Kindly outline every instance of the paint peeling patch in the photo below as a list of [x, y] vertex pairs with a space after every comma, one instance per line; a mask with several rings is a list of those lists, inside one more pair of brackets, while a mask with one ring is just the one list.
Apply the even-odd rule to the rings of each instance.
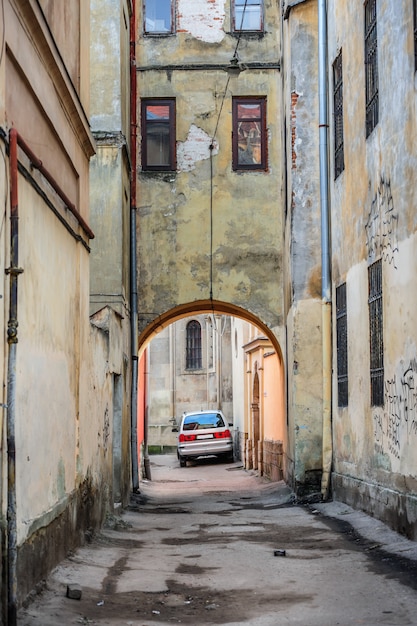
[[209, 43], [218, 43], [222, 41], [225, 36], [223, 27], [225, 16], [225, 0], [212, 0], [208, 3], [207, 0], [179, 0], [178, 5], [178, 25], [177, 32], [187, 32], [197, 39]]
[[[211, 138], [200, 128], [192, 124], [185, 142], [179, 142], [177, 148], [177, 160], [178, 170], [185, 172], [195, 169], [197, 162], [210, 158], [210, 146], [212, 142]], [[218, 145], [215, 143], [213, 151], [213, 155], [218, 154]]]

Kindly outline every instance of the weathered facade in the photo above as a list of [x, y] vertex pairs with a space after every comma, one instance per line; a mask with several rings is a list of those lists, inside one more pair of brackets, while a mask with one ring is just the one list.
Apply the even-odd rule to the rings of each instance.
[[[255, 2], [245, 17], [244, 3], [218, 1], [193, 3], [182, 0], [163, 3], [168, 12], [157, 12], [158, 2], [144, 3], [138, 21], [138, 77], [140, 136], [138, 178], [140, 227], [138, 233], [140, 263], [138, 280], [140, 341], [142, 345], [169, 323], [191, 313], [225, 313], [249, 321], [271, 342], [280, 364], [279, 397], [284, 397], [284, 374], [290, 362], [288, 401], [288, 430], [283, 448], [285, 478], [300, 491], [320, 490], [322, 466], [322, 400], [321, 377], [317, 362], [321, 357], [320, 250], [317, 243], [320, 231], [317, 161], [309, 156], [317, 142], [314, 135], [317, 109], [317, 32], [302, 49], [305, 36], [292, 21], [282, 20], [281, 7], [271, 2]], [[313, 2], [309, 8], [310, 25], [317, 30], [317, 15]]]
[[[331, 483], [335, 495], [391, 523], [393, 527], [415, 538], [416, 520], [415, 390], [415, 330], [413, 326], [416, 214], [412, 183], [415, 165], [414, 134], [414, 45], [415, 5], [367, 0], [359, 10], [336, 1], [327, 11], [327, 2], [254, 3], [263, 10], [264, 23], [258, 31], [236, 33], [236, 2], [171, 2], [172, 12], [166, 32], [149, 16], [142, 16], [138, 73], [141, 97], [142, 161], [137, 181], [142, 193], [140, 255], [143, 263], [139, 282], [142, 304], [139, 325], [144, 343], [158, 327], [191, 312], [217, 310], [254, 322], [276, 351], [286, 378], [286, 426], [283, 434], [284, 476], [300, 495], [321, 491], [327, 497]], [[268, 167], [262, 173], [236, 168], [236, 100], [267, 93]], [[174, 102], [175, 160], [162, 172], [147, 161], [152, 132], [151, 109], [161, 99]], [[226, 82], [220, 69], [235, 48], [246, 69]], [[247, 423], [241, 436], [250, 436]]]
[[328, 70], [336, 93], [329, 97], [335, 125], [332, 130], [331, 159], [332, 267], [333, 276], [334, 346], [333, 413], [333, 496], [364, 510], [388, 523], [411, 538], [417, 539], [417, 397], [416, 392], [417, 360], [417, 329], [415, 315], [417, 300], [417, 196], [414, 182], [417, 172], [416, 131], [416, 44], [415, 40], [416, 2], [399, 3], [380, 0], [367, 2], [357, 10], [342, 1], [334, 2], [329, 10]]
[[[82, 0], [65, 4], [65, 10], [52, 0], [29, 1], [6, 0], [2, 6], [0, 73], [0, 149], [3, 162], [0, 177], [4, 203], [3, 226], [0, 232], [3, 275], [1, 318], [7, 330], [0, 338], [2, 387], [1, 434], [2, 603], [4, 623], [15, 624], [16, 607], [54, 565], [102, 524], [107, 512], [112, 511], [114, 499], [126, 500], [130, 482], [129, 468], [115, 470], [113, 458], [115, 412], [124, 420], [122, 406], [130, 394], [126, 356], [129, 352], [123, 328], [127, 304], [121, 312], [110, 298], [104, 299], [89, 317], [91, 244], [95, 241], [90, 219], [90, 160], [97, 149], [89, 126], [90, 92], [90, 3]], [[117, 1], [115, 27], [119, 39], [123, 19], [122, 4], [128, 18], [131, 5]], [[117, 67], [129, 65], [129, 51], [114, 50]], [[120, 457], [126, 453], [126, 433], [116, 447]], [[118, 185], [125, 190], [128, 166], [124, 166]], [[124, 273], [125, 259], [117, 259], [117, 273]], [[100, 289], [111, 294], [114, 288], [101, 282]], [[127, 99], [125, 82], [117, 95]], [[97, 245], [103, 245], [101, 232], [97, 232]], [[122, 212], [121, 201], [111, 209]], [[114, 379], [119, 375], [124, 377], [120, 386]]]
[[284, 284], [287, 336], [287, 369], [288, 453], [291, 457], [286, 460], [286, 477], [300, 494], [321, 490], [323, 414], [322, 393], [322, 344], [320, 218], [320, 199], [318, 145], [318, 68], [317, 64], [318, 36], [317, 3], [312, 1], [300, 3], [285, 3], [281, 17], [282, 43], [282, 97], [284, 109], [284, 122], [285, 148], [283, 164], [284, 186], [283, 209], [285, 213], [285, 260]]
[[[417, 164], [415, 146], [415, 3], [394, 3], [382, 0], [368, 0], [358, 8], [340, 1], [331, 3], [321, 19], [316, 7], [328, 4], [310, 2], [288, 3], [283, 12], [283, 73], [287, 120], [291, 120], [287, 132], [287, 217], [286, 238], [287, 264], [287, 301], [300, 301], [288, 322], [288, 396], [289, 438], [302, 436], [305, 446], [318, 450], [325, 430], [325, 377], [330, 375], [319, 355], [320, 333], [324, 336], [323, 316], [319, 310], [320, 222], [318, 181], [324, 170], [318, 166], [319, 45], [326, 50], [325, 78], [329, 90], [323, 92], [329, 111], [328, 206], [331, 230], [331, 276], [332, 342], [331, 395], [332, 435], [327, 452], [331, 455], [332, 495], [381, 519], [413, 539], [417, 538], [417, 457], [415, 453], [416, 421], [416, 327], [413, 314], [416, 303], [416, 201], [413, 183]], [[323, 402], [323, 420], [317, 421], [317, 430], [301, 434], [292, 417], [300, 410], [300, 399], [305, 412], [310, 411], [311, 404]], [[304, 373], [302, 394], [293, 394], [295, 380]], [[326, 32], [325, 39], [319, 42], [319, 32]], [[316, 366], [323, 363], [323, 372]]]
[[128, 499], [130, 486], [131, 398], [132, 370], [130, 275], [131, 231], [131, 139], [130, 88], [130, 59], [132, 8], [131, 0], [91, 0], [91, 28], [90, 65], [91, 71], [90, 106], [90, 125], [96, 144], [96, 154], [90, 162], [90, 204], [91, 224], [96, 237], [91, 244], [90, 314], [93, 319], [114, 319], [118, 322], [100, 326], [108, 335], [109, 350], [115, 357], [108, 360], [108, 375], [111, 380], [113, 401], [110, 410], [112, 414], [112, 502], [125, 505]]

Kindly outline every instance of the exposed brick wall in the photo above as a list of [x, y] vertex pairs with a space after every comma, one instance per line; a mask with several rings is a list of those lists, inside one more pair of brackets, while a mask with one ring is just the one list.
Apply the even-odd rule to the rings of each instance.
[[283, 480], [283, 445], [281, 441], [263, 440], [263, 474], [272, 481], [278, 481]]

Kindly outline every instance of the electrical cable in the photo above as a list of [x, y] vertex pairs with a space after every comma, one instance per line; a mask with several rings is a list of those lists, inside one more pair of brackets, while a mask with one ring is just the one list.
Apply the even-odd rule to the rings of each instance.
[[[230, 75], [228, 75], [227, 81], [224, 90], [214, 132], [212, 136], [209, 148], [210, 152], [210, 246], [209, 293], [209, 298], [212, 303], [213, 297], [213, 151], [215, 147], [215, 141], [222, 112], [230, 80]], [[239, 31], [239, 33], [233, 55], [233, 59], [237, 59], [237, 52], [241, 39], [243, 23], [248, 0], [245, 0], [242, 13]]]

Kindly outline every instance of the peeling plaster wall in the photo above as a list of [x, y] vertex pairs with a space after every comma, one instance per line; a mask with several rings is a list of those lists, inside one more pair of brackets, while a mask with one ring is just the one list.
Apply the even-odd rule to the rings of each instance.
[[286, 140], [286, 211], [285, 234], [286, 247], [285, 274], [288, 374], [288, 445], [284, 459], [286, 480], [301, 494], [320, 490], [322, 462], [322, 376], [321, 287], [320, 207], [318, 143], [318, 76], [317, 3], [305, 2], [293, 7], [288, 16], [282, 23], [283, 35], [283, 71], [282, 76], [285, 102]]
[[[120, 329], [122, 319], [114, 311], [100, 318], [101, 327], [91, 327], [89, 319], [90, 256], [88, 238], [74, 216], [67, 209], [39, 171], [32, 167], [23, 152], [19, 150], [18, 194], [19, 198], [19, 265], [24, 271], [19, 276], [18, 343], [16, 347], [16, 378], [14, 406], [16, 421], [16, 498], [18, 603], [69, 553], [103, 523], [106, 512], [112, 509], [112, 426], [114, 399], [113, 376], [127, 375], [126, 349]], [[0, 60], [1, 92], [5, 99], [1, 101], [2, 152], [6, 153], [7, 131], [13, 125], [85, 219], [89, 222], [89, 161], [94, 152], [94, 142], [88, 122], [89, 57], [88, 53], [90, 32], [89, 3], [75, 1], [60, 11], [50, 1], [15, 3], [3, 2], [5, 26], [5, 47]], [[4, 273], [2, 322], [8, 319], [9, 309], [8, 295], [9, 277]], [[2, 232], [3, 266], [10, 263], [8, 226]], [[6, 193], [4, 224], [10, 224], [10, 200]], [[7, 481], [7, 452], [2, 446], [2, 470]], [[123, 453], [129, 459], [128, 436], [125, 432]], [[130, 474], [122, 476], [126, 500]], [[2, 512], [4, 516], [7, 495], [2, 484]], [[8, 347], [3, 343], [3, 367], [8, 361]], [[2, 597], [6, 596], [7, 577], [2, 576]], [[2, 369], [5, 402], [7, 380]], [[117, 13], [121, 18], [121, 4], [117, 2]], [[129, 399], [129, 388], [125, 386], [125, 397]], [[2, 546], [6, 545], [3, 526]], [[129, 176], [122, 177], [122, 188]], [[6, 159], [4, 171], [8, 174], [8, 163]]]
[[[177, 70], [173, 73], [168, 84], [158, 71], [139, 73], [139, 93], [144, 97], [175, 96], [177, 105], [178, 172], [168, 173], [140, 172], [138, 176], [140, 229], [138, 233], [140, 264], [139, 271], [140, 331], [158, 314], [179, 304], [210, 297], [210, 207], [212, 201], [213, 215], [213, 297], [249, 309], [270, 327], [275, 328], [282, 324], [282, 303], [280, 279], [282, 264], [281, 211], [279, 205], [279, 182], [277, 178], [280, 144], [279, 111], [276, 106], [278, 98], [275, 72], [262, 71], [244, 74], [233, 84], [232, 93], [236, 95], [268, 95], [269, 172], [236, 173], [231, 171], [231, 104], [230, 91], [226, 96], [216, 135], [217, 148], [213, 152], [213, 196], [210, 198], [210, 163], [208, 146], [217, 124], [227, 79], [223, 71], [195, 72]], [[270, 277], [265, 284], [264, 276]]]
[[177, 11], [178, 27], [177, 32], [182, 32], [189, 33], [193, 38], [208, 43], [220, 43], [225, 37], [224, 25], [225, 13], [225, 0], [214, 0], [210, 2], [206, 0], [179, 0]]
[[[329, 14], [330, 50], [329, 61], [330, 65], [341, 48], [343, 53], [344, 101], [344, 145], [345, 169], [331, 186], [332, 202], [333, 279], [335, 287], [346, 281], [347, 298], [349, 407], [337, 408], [337, 378], [334, 379], [334, 492], [337, 497], [376, 516], [413, 539], [417, 539], [417, 394], [417, 347], [415, 313], [417, 304], [416, 276], [417, 270], [417, 198], [415, 184], [417, 170], [415, 82], [412, 4], [381, 0], [377, 4], [379, 83], [379, 122], [369, 137], [365, 140], [365, 80], [364, 67], [363, 12], [340, 0], [332, 4]], [[384, 407], [370, 407], [370, 373], [368, 303], [368, 266], [377, 260], [382, 260], [384, 369]], [[336, 356], [333, 369], [337, 372]]]

